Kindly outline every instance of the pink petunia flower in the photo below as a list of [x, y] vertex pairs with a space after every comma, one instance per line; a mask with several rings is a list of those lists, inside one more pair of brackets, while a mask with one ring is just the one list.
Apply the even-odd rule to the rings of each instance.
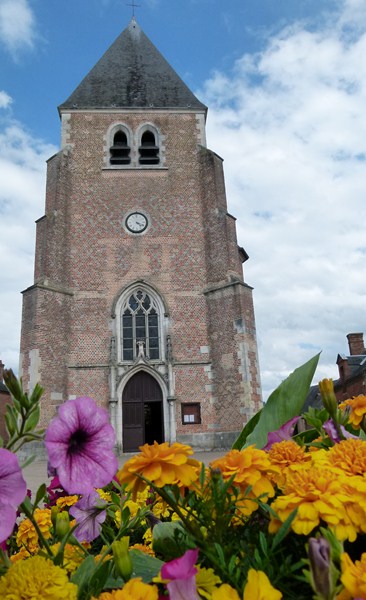
[[[328, 419], [323, 425], [323, 428], [333, 443], [338, 443], [342, 441], [342, 440], [338, 432], [332, 419]], [[358, 439], [358, 437], [348, 432], [343, 425], [340, 425], [340, 429], [344, 439], [350, 439], [348, 438]]]
[[0, 543], [6, 540], [12, 533], [16, 519], [18, 506], [24, 499], [27, 492], [26, 483], [23, 477], [16, 455], [8, 450], [1, 448], [0, 451]]
[[76, 519], [78, 526], [74, 532], [74, 536], [81, 542], [91, 542], [99, 536], [102, 524], [106, 518], [105, 502], [96, 491], [93, 491], [88, 494], [84, 495], [79, 501], [70, 508], [69, 513]]
[[295, 427], [301, 416], [295, 416], [282, 425], [279, 429], [268, 433], [267, 439], [267, 443], [262, 449], [266, 451], [269, 451], [274, 443], [280, 442], [282, 441], [291, 439], [295, 429]]
[[69, 400], [59, 407], [58, 416], [51, 420], [46, 432], [45, 440], [50, 466], [56, 469], [61, 485], [70, 494], [87, 494], [97, 487], [103, 487], [110, 483], [118, 468], [118, 462], [113, 450], [115, 442], [115, 436], [113, 428], [109, 423], [109, 418], [106, 410], [97, 406], [94, 400], [88, 397], [80, 397], [73, 400]]
[[161, 570], [161, 575], [164, 580], [168, 580], [167, 586], [170, 600], [201, 600], [197, 592], [196, 579], [197, 568], [194, 566], [198, 556], [198, 549], [187, 550], [183, 556], [164, 564]]

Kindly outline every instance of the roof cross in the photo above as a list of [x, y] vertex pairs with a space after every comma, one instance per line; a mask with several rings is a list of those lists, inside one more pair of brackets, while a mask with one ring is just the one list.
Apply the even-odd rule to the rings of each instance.
[[127, 6], [131, 6], [132, 8], [132, 16], [135, 17], [135, 8], [140, 7], [142, 6], [138, 4], [136, 4], [134, 0], [132, 0], [131, 3], [126, 3]]

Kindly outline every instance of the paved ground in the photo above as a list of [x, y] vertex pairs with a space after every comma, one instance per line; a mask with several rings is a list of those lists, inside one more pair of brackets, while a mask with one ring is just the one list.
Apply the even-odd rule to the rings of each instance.
[[[34, 493], [43, 482], [49, 483], [47, 476], [47, 462], [44, 460], [36, 460], [24, 469], [24, 476], [26, 480], [28, 489], [29, 487]], [[226, 451], [213, 451], [211, 452], [197, 452], [192, 456], [196, 459], [208, 465], [213, 460], [223, 455]], [[126, 454], [119, 457], [119, 464], [121, 466], [134, 454]]]

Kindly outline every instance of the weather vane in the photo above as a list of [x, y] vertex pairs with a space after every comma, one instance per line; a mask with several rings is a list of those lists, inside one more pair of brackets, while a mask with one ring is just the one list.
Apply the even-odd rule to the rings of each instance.
[[136, 4], [134, 0], [132, 0], [132, 2], [130, 3], [126, 3], [127, 6], [131, 6], [132, 8], [132, 16], [135, 17], [135, 8], [140, 7], [142, 6], [138, 4]]

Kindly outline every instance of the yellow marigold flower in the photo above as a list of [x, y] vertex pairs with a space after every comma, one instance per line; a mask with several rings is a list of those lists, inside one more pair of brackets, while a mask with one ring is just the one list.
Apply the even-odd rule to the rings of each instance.
[[352, 598], [366, 598], [366, 553], [361, 554], [361, 560], [356, 560], [354, 564], [346, 552], [341, 555], [341, 569], [342, 571], [341, 580], [346, 589], [352, 596]]
[[106, 492], [101, 488], [96, 489], [96, 490], [99, 495], [105, 502], [110, 503], [111, 501], [111, 494], [108, 492]]
[[[85, 555], [81, 549], [77, 545], [66, 544], [64, 548], [64, 553], [63, 568], [70, 574], [74, 572], [80, 565], [84, 561]], [[51, 549], [54, 555], [56, 555], [60, 547], [60, 543], [56, 543], [51, 546]]]
[[240, 600], [240, 598], [238, 592], [228, 584], [222, 584], [221, 586], [213, 590], [212, 594], [211, 596], [212, 600]]
[[98, 600], [158, 600], [158, 590], [157, 586], [143, 583], [141, 578], [133, 578], [126, 583], [122, 589], [109, 592], [103, 592], [98, 598]]
[[151, 545], [152, 543], [152, 531], [149, 527], [149, 529], [147, 529], [143, 535], [143, 539], [146, 545]]
[[20, 523], [16, 536], [16, 542], [19, 548], [23, 548], [27, 549], [31, 553], [35, 553], [38, 549], [38, 535], [31, 521], [27, 518]]
[[[219, 469], [225, 481], [233, 477], [233, 486], [239, 489], [245, 497], [239, 499], [237, 505], [238, 510], [246, 515], [250, 515], [259, 506], [250, 498], [257, 498], [261, 497], [261, 502], [265, 502], [276, 494], [270, 478], [279, 471], [278, 467], [271, 464], [268, 453], [253, 446], [249, 446], [243, 450], [232, 450], [222, 457], [210, 463], [212, 469]], [[251, 487], [251, 491], [246, 495], [248, 487]]]
[[188, 457], [194, 452], [191, 447], [177, 442], [172, 444], [165, 442], [161, 444], [155, 442], [152, 445], [146, 444], [140, 447], [141, 452], [133, 457], [124, 464], [122, 468], [117, 474], [118, 480], [122, 483], [126, 483], [133, 492], [134, 500], [138, 491], [146, 486], [145, 482], [140, 479], [139, 474], [149, 480], [159, 487], [170, 484], [176, 484], [179, 486], [188, 486], [198, 478], [199, 462]]
[[51, 535], [51, 531], [52, 524], [51, 517], [51, 513], [50, 509], [39, 509], [37, 508], [34, 513], [34, 517], [43, 535], [47, 540]]
[[197, 590], [200, 596], [209, 600], [211, 599], [213, 590], [217, 588], [215, 587], [222, 582], [220, 579], [214, 572], [212, 568], [206, 568], [195, 565], [197, 569], [196, 582]]
[[346, 407], [350, 407], [349, 422], [355, 429], [359, 429], [363, 418], [366, 413], [366, 395], [358, 395], [339, 404], [339, 409], [344, 410], [348, 408]]
[[351, 475], [359, 475], [366, 476], [366, 440], [350, 438], [334, 445], [328, 452], [328, 460], [329, 464], [342, 470], [342, 472]]
[[65, 508], [66, 507], [72, 506], [79, 500], [79, 496], [77, 495], [73, 495], [69, 496], [65, 496], [61, 497], [56, 500], [56, 505], [61, 509]]
[[1, 577], [0, 582], [0, 598], [3, 600], [33, 600], [37, 598], [44, 600], [77, 600], [77, 586], [69, 581], [66, 571], [59, 567], [54, 565], [51, 561], [40, 556], [35, 556], [23, 561], [17, 562], [10, 567], [6, 574]]
[[160, 498], [158, 498], [154, 503], [152, 507], [152, 510], [153, 514], [159, 518], [164, 517], [169, 517], [170, 515], [169, 507], [168, 506], [164, 500]]
[[358, 476], [352, 477], [342, 476], [340, 478], [342, 485], [342, 487], [347, 497], [344, 502], [344, 508], [352, 525], [356, 531], [366, 533], [366, 478]]
[[138, 511], [141, 507], [141, 504], [132, 500], [126, 500], [123, 505], [123, 509], [124, 507], [128, 507], [130, 512], [130, 517], [132, 517], [136, 516], [136, 515]]
[[285, 480], [284, 469], [291, 467], [293, 465], [300, 464], [311, 461], [311, 455], [305, 451], [305, 447], [300, 447], [297, 443], [292, 440], [282, 440], [284, 441], [274, 443], [268, 452], [269, 458], [272, 464], [280, 468], [280, 473], [273, 474], [273, 480], [278, 486], [282, 486]]
[[345, 504], [350, 498], [343, 486], [339, 474], [335, 471], [321, 465], [308, 467], [300, 466], [293, 470], [288, 470], [286, 474], [286, 481], [283, 491], [284, 495], [276, 498], [271, 505], [272, 509], [276, 512], [281, 522], [277, 522], [272, 516], [268, 530], [272, 533], [277, 531], [282, 522], [297, 508], [298, 512], [291, 526], [295, 533], [302, 535], [308, 535], [323, 519], [334, 530], [339, 540], [347, 539], [353, 542], [357, 535], [356, 529], [352, 524], [346, 511]]
[[261, 571], [257, 571], [253, 569], [249, 569], [248, 574], [248, 579], [244, 589], [243, 600], [280, 600], [282, 597], [282, 593], [274, 588], [265, 573]]
[[[31, 521], [27, 518], [20, 523], [16, 537], [16, 542], [19, 547], [24, 546], [29, 552], [34, 553], [38, 550], [38, 535]], [[51, 529], [52, 525], [50, 509], [39, 509], [37, 508], [34, 513], [34, 517], [45, 539], [49, 539], [51, 536]]]

